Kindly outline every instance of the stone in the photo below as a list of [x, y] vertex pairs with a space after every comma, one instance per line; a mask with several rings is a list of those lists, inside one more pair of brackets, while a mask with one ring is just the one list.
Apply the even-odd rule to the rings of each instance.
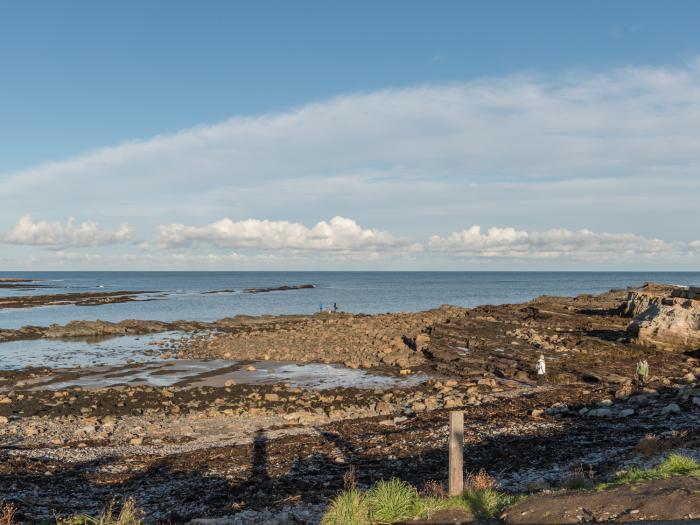
[[679, 414], [681, 411], [680, 407], [675, 403], [671, 403], [662, 409], [661, 412], [662, 415]]
[[279, 395], [274, 393], [267, 393], [264, 395], [264, 399], [267, 401], [276, 402], [274, 401], [279, 401]]
[[0, 425], [7, 424], [9, 420], [8, 419], [8, 418], [4, 416], [0, 416]]
[[569, 411], [568, 406], [565, 404], [560, 402], [556, 402], [558, 403], [555, 403], [545, 410], [545, 413], [550, 414], [550, 415], [564, 413]]
[[426, 398], [424, 402], [426, 406], [427, 410], [435, 410], [438, 406], [438, 400], [435, 396], [431, 396]]
[[458, 406], [460, 406], [460, 402], [457, 400], [453, 398], [447, 398], [444, 402], [444, 408], [454, 408]]
[[387, 415], [391, 413], [392, 411], [392, 406], [388, 403], [384, 401], [379, 401], [376, 405], [375, 409], [378, 414], [383, 415]]
[[613, 412], [610, 408], [606, 408], [602, 407], [603, 408], [598, 408], [590, 410], [585, 414], [589, 417], [611, 417], [613, 413]]
[[642, 290], [629, 293], [626, 309], [627, 314], [637, 315], [627, 328], [629, 335], [637, 339], [640, 344], [675, 351], [685, 351], [689, 349], [696, 349], [700, 347], [700, 300], [689, 299], [677, 296], [674, 290], [668, 298], [668, 291], [659, 291], [654, 289]]
[[628, 408], [627, 409], [623, 409], [619, 414], [620, 417], [628, 417], [634, 415], [635, 411], [634, 409]]
[[682, 380], [687, 383], [693, 383], [696, 379], [695, 374], [691, 372], [690, 372], [683, 376]]

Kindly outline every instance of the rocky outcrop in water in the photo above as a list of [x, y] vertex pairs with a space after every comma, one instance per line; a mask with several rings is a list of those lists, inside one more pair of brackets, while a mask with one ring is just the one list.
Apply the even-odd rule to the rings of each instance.
[[265, 293], [279, 291], [287, 291], [307, 289], [314, 289], [316, 285], [310, 284], [304, 284], [300, 285], [285, 285], [277, 287], [255, 288], [249, 288], [244, 290], [244, 293], [256, 294], [261, 293]]
[[[0, 297], [0, 309], [7, 308], [26, 308], [44, 306], [63, 306], [67, 305], [86, 306], [96, 306], [106, 304], [129, 302], [138, 300], [141, 295], [150, 292], [138, 291], [115, 291], [113, 292], [87, 292], [44, 295], [14, 296]], [[31, 289], [39, 286], [29, 285]], [[153, 297], [141, 300], [153, 300]]]

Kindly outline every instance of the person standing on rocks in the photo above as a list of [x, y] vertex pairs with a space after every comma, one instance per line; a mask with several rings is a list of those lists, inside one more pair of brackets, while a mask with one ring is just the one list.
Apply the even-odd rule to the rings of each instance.
[[544, 382], [546, 371], [546, 365], [544, 355], [541, 354], [538, 361], [536, 366], [537, 380], [538, 384], [542, 384]]
[[338, 309], [337, 304], [338, 303], [334, 302], [333, 307], [333, 312], [336, 313], [338, 312]]
[[643, 359], [637, 363], [636, 370], [637, 382], [640, 387], [644, 387], [649, 373], [649, 366], [647, 360]]
[[322, 313], [323, 311], [323, 303], [319, 303], [319, 312]]

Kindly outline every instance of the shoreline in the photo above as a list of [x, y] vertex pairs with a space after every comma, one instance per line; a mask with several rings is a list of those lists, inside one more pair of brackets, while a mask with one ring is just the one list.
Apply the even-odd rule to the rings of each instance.
[[[307, 523], [317, 523], [326, 503], [343, 485], [343, 476], [351, 465], [357, 465], [361, 487], [395, 475], [417, 486], [446, 475], [446, 426], [450, 410], [465, 411], [465, 466], [470, 473], [486, 467], [504, 490], [515, 492], [565, 486], [569, 467], [589, 463], [602, 480], [621, 468], [652, 463], [636, 451], [637, 444], [650, 432], [669, 444], [663, 451], [681, 449], [700, 456], [700, 443], [691, 438], [700, 424], [700, 361], [694, 353], [653, 347], [665, 341], [645, 340], [645, 325], [635, 325], [645, 305], [661, 305], [675, 312], [696, 299], [674, 296], [674, 288], [645, 286], [632, 293], [625, 290], [573, 297], [542, 296], [526, 303], [459, 308], [446, 306], [426, 312], [368, 315], [241, 316], [208, 324], [189, 323], [184, 335], [151, 347], [156, 361], [109, 367], [100, 373], [115, 384], [95, 389], [69, 385], [95, 374], [95, 369], [36, 369], [0, 372], [0, 477], [12, 490], [0, 488], [0, 499], [17, 504], [18, 518], [33, 521], [82, 512], [94, 514], [113, 497], [134, 497], [149, 522], [185, 523], [193, 519], [225, 517], [234, 524], [238, 513], [308, 512]], [[397, 382], [371, 388], [298, 386], [284, 379], [272, 384], [245, 380], [280, 362], [333, 365], [337, 370], [395, 378]], [[168, 386], [134, 383], [130, 379], [150, 367], [157, 378], [181, 368], [179, 380]], [[634, 365], [642, 355], [648, 359], [653, 374], [644, 390], [633, 384]], [[540, 353], [546, 356], [548, 371], [546, 384], [538, 386], [533, 367]], [[201, 360], [216, 366], [194, 373], [183, 366]], [[73, 328], [105, 330], [103, 324], [77, 324]], [[427, 379], [414, 385], [400, 383], [422, 375]], [[191, 494], [190, 504], [181, 502], [181, 493]], [[23, 504], [39, 493], [41, 503]], [[71, 485], [71, 495], [60, 489]]]

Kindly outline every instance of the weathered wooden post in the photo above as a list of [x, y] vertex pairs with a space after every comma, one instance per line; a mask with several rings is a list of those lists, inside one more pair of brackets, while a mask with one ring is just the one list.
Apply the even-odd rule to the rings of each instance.
[[464, 413], [459, 411], [450, 412], [449, 439], [448, 443], [449, 449], [449, 496], [455, 496], [460, 495], [463, 491], [464, 487], [463, 472], [464, 423]]

